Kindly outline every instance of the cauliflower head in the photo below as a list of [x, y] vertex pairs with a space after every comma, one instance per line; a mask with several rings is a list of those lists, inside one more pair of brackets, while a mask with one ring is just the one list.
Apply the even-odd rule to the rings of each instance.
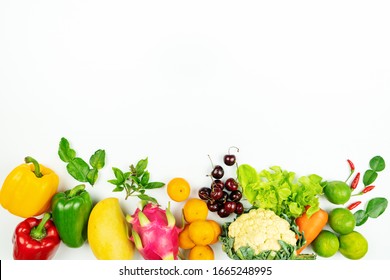
[[228, 228], [228, 236], [234, 239], [233, 249], [237, 251], [241, 247], [245, 247], [247, 246], [253, 249], [255, 254], [260, 254], [261, 252], [270, 250], [277, 251], [281, 249], [279, 239], [290, 245], [295, 246], [297, 242], [296, 235], [290, 228], [290, 224], [284, 219], [278, 216], [271, 210], [266, 210], [261, 208], [249, 210], [249, 212], [241, 215], [233, 222], [232, 222]]

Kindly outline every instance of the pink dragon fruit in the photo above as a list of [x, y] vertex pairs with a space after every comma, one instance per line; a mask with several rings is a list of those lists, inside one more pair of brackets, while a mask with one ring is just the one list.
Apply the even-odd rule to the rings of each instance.
[[141, 255], [147, 260], [178, 260], [179, 246], [178, 236], [181, 230], [175, 225], [176, 221], [169, 208], [169, 207], [165, 210], [161, 209], [157, 204], [147, 203], [142, 209], [138, 208], [133, 215], [127, 215], [127, 220], [132, 226], [132, 234], [130, 238], [134, 243]]

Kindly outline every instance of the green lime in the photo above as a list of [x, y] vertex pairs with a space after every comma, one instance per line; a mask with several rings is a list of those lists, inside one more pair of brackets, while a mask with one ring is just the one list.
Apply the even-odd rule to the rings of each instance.
[[312, 244], [312, 248], [315, 253], [322, 257], [330, 257], [337, 253], [339, 249], [339, 240], [336, 234], [330, 231], [326, 230], [322, 230], [318, 236], [313, 240]]
[[355, 217], [354, 216], [351, 211], [346, 208], [334, 208], [329, 214], [328, 224], [336, 233], [341, 234], [346, 234], [350, 233], [354, 230], [356, 223]]
[[368, 250], [368, 243], [364, 236], [358, 232], [354, 231], [352, 232], [344, 235], [340, 235], [339, 238], [340, 245], [339, 250], [342, 255], [347, 258], [355, 260], [360, 259], [364, 257]]
[[332, 181], [327, 183], [323, 189], [325, 197], [331, 202], [331, 203], [339, 205], [346, 203], [350, 198], [351, 196], [351, 189], [345, 182], [339, 181]]

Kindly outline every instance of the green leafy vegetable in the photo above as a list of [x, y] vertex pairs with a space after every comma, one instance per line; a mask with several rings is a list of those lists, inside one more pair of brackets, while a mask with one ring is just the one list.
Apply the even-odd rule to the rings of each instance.
[[116, 186], [113, 190], [115, 192], [120, 192], [124, 190], [126, 194], [125, 200], [130, 196], [136, 196], [140, 199], [146, 201], [151, 201], [157, 203], [156, 199], [146, 194], [145, 195], [146, 190], [159, 188], [163, 187], [166, 183], [158, 182], [149, 182], [150, 178], [150, 173], [146, 170], [148, 163], [148, 158], [139, 160], [136, 165], [130, 165], [130, 172], [124, 172], [118, 168], [114, 167], [112, 168], [115, 178], [107, 181]]
[[292, 218], [296, 218], [302, 215], [306, 206], [310, 206], [307, 212], [309, 217], [319, 210], [319, 201], [318, 196], [323, 193], [323, 188], [321, 184], [322, 178], [314, 174], [307, 176], [296, 178], [295, 173], [283, 170], [278, 166], [274, 166], [267, 170], [262, 170], [259, 174], [254, 168], [247, 164], [243, 164], [238, 167], [237, 172], [238, 181], [243, 190], [243, 194], [254, 207], [260, 207], [274, 211], [279, 216], [283, 213]]
[[66, 167], [69, 174], [75, 179], [80, 182], [88, 182], [93, 186], [98, 178], [98, 171], [104, 167], [105, 163], [105, 151], [100, 149], [98, 150], [91, 156], [89, 161], [90, 165], [80, 157], [76, 157], [76, 153], [74, 149], [71, 148], [68, 140], [63, 137], [60, 141], [59, 145], [58, 154], [61, 160], [68, 164]]
[[364, 224], [368, 219], [369, 218], [377, 218], [381, 215], [383, 214], [386, 209], [388, 204], [388, 200], [386, 198], [378, 197], [379, 198], [374, 198], [369, 201], [366, 206], [365, 210], [360, 210], [354, 213], [355, 221], [356, 219], [356, 226], [359, 226]]

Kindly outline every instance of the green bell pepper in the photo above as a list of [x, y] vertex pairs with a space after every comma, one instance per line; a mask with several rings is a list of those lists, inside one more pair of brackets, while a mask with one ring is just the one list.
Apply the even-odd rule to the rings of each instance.
[[89, 216], [93, 207], [93, 203], [89, 194], [85, 189], [85, 185], [82, 184], [64, 192], [60, 192], [54, 195], [52, 199], [52, 218], [62, 241], [68, 246], [74, 248], [82, 247], [87, 238], [87, 228]]

